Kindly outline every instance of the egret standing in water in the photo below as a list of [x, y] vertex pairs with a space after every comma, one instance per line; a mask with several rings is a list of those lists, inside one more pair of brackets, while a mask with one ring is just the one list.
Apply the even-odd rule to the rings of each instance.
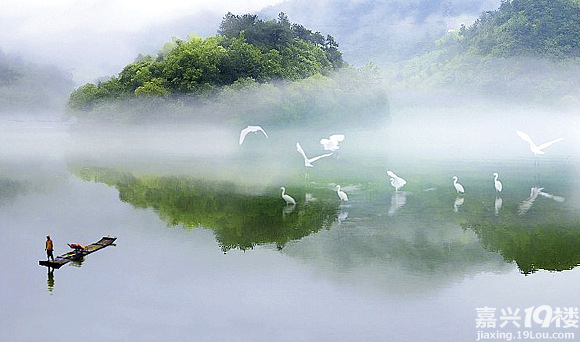
[[528, 143], [531, 151], [536, 155], [541, 155], [545, 153], [546, 152], [542, 151], [544, 149], [555, 143], [562, 141], [565, 138], [560, 138], [538, 145], [536, 145], [531, 139], [528, 134], [518, 130], [516, 130], [516, 134], [523, 140]]
[[390, 180], [391, 185], [395, 188], [396, 192], [398, 192], [400, 188], [402, 188], [406, 183], [406, 181], [402, 178], [397, 176], [395, 173], [391, 171], [387, 171], [387, 174], [391, 177]]
[[285, 193], [285, 187], [281, 187], [282, 192], [281, 196], [285, 201], [287, 205], [292, 204], [290, 205], [295, 205], [296, 203], [296, 201], [290, 196]]
[[493, 173], [494, 179], [494, 183], [496, 191], [496, 192], [500, 193], [502, 191], [503, 187], [502, 183], [498, 179], [499, 176], [498, 173]]
[[328, 139], [321, 139], [319, 143], [323, 145], [324, 150], [332, 151], [333, 152], [339, 149], [339, 142], [343, 141], [345, 137], [343, 134], [333, 134], [335, 135], [331, 135]]
[[296, 145], [297, 151], [303, 156], [304, 160], [304, 165], [307, 167], [313, 167], [313, 165], [311, 163], [316, 161], [321, 158], [331, 156], [332, 154], [333, 153], [329, 153], [318, 156], [317, 157], [309, 158], [306, 155], [300, 144], [297, 141]]
[[247, 134], [252, 133], [256, 133], [260, 131], [268, 138], [268, 136], [261, 126], [253, 126], [249, 125], [241, 131], [239, 139], [239, 145], [241, 145], [244, 141], [245, 138]]
[[459, 183], [458, 182], [458, 178], [457, 176], [453, 176], [453, 184], [458, 194], [464, 194], [465, 191], [463, 186]]
[[336, 185], [337, 194], [341, 201], [347, 202], [348, 201], [348, 197], [346, 193], [345, 192], [341, 190], [341, 186], [340, 185]]

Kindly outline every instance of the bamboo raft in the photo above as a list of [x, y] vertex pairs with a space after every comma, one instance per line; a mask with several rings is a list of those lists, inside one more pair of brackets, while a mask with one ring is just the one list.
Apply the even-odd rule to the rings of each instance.
[[39, 261], [39, 265], [44, 266], [51, 267], [57, 269], [67, 263], [71, 261], [78, 260], [82, 259], [84, 256], [106, 247], [112, 244], [118, 238], [114, 237], [107, 236], [102, 238], [97, 242], [90, 244], [83, 248], [76, 248], [72, 251], [56, 257], [53, 261], [43, 260]]

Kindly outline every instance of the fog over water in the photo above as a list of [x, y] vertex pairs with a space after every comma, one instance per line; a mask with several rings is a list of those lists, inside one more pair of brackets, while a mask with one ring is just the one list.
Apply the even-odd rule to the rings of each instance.
[[[420, 77], [399, 85], [393, 77], [385, 77], [380, 87], [388, 96], [388, 107], [376, 105], [377, 124], [364, 124], [354, 111], [349, 118], [318, 122], [314, 112], [304, 112], [313, 119], [287, 126], [245, 121], [255, 103], [265, 106], [271, 98], [285, 100], [273, 86], [258, 86], [240, 92], [231, 102], [209, 102], [201, 109], [175, 106], [193, 117], [210, 117], [214, 119], [191, 121], [168, 109], [145, 114], [144, 122], [118, 123], [122, 112], [112, 112], [107, 123], [71, 117], [64, 110], [43, 111], [17, 110], [0, 113], [0, 264], [6, 270], [0, 278], [0, 341], [72, 340], [103, 341], [193, 340], [198, 341], [471, 341], [477, 338], [476, 309], [483, 307], [524, 309], [546, 305], [552, 309], [578, 306], [580, 293], [573, 288], [580, 280], [580, 111], [575, 95], [561, 92], [579, 68], [560, 64], [552, 77], [556, 79], [569, 70], [570, 78], [556, 84], [550, 102], [536, 99], [546, 92], [523, 77], [538, 64], [531, 60], [496, 89], [482, 72], [474, 89], [452, 88], [426, 92]], [[41, 17], [51, 7], [27, 1], [11, 1], [0, 7], [0, 49], [67, 67], [78, 84], [118, 72], [140, 53], [153, 53], [173, 35], [212, 35], [226, 10], [244, 13], [271, 5], [264, 13], [305, 10], [304, 2], [259, 1], [212, 4], [192, 2], [142, 3], [143, 8], [128, 2], [57, 1], [54, 13]], [[52, 272], [37, 263], [45, 258], [44, 239], [48, 233], [54, 238], [56, 256], [69, 250], [67, 243], [87, 245], [108, 234], [118, 237], [116, 244]], [[468, 11], [424, 17], [421, 30], [446, 20], [456, 23], [473, 20], [479, 11], [499, 4], [494, 0], [474, 3], [464, 0], [445, 3]], [[307, 168], [295, 145], [299, 142], [309, 158], [326, 153], [319, 140], [337, 133], [346, 135], [338, 150]], [[337, 27], [327, 23], [314, 13], [289, 12], [289, 18], [315, 30]], [[536, 157], [515, 130], [524, 131], [538, 144], [564, 137]], [[349, 41], [381, 35], [383, 22], [359, 27]], [[240, 131], [248, 125], [261, 125], [268, 135], [251, 134], [239, 145]], [[341, 98], [336, 108], [354, 108], [365, 92]], [[388, 169], [408, 181], [399, 192], [390, 185]], [[391, 24], [392, 32], [405, 31], [414, 19], [411, 15]], [[288, 206], [280, 195], [282, 185], [298, 204]], [[329, 1], [315, 4], [320, 13], [337, 10]], [[501, 194], [494, 190], [493, 172], [498, 172], [504, 188]], [[451, 177], [457, 176], [466, 189], [465, 194], [456, 193]], [[543, 330], [537, 320], [532, 327], [538, 331], [563, 332], [553, 325]], [[342, 203], [336, 194], [338, 183], [350, 199]], [[318, 98], [299, 87], [306, 104]], [[352, 54], [366, 49], [364, 44], [344, 49]], [[553, 64], [545, 62], [539, 75], [548, 75]], [[361, 10], [360, 23], [377, 16]], [[263, 108], [257, 115], [267, 119], [272, 108]], [[364, 10], [364, 2], [352, 1], [347, 5]], [[497, 65], [499, 70], [514, 61], [500, 60]], [[383, 74], [404, 72], [396, 68]], [[345, 24], [339, 34], [350, 30]]]

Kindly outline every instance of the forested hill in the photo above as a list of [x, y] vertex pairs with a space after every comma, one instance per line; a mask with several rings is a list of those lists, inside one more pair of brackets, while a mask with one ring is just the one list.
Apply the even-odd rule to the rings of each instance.
[[217, 36], [204, 39], [193, 36], [187, 40], [175, 39], [164, 46], [156, 56], [140, 56], [135, 62], [128, 65], [116, 76], [106, 81], [95, 84], [89, 83], [74, 91], [70, 96], [69, 105], [73, 110], [90, 110], [97, 102], [142, 97], [165, 97], [206, 94], [211, 91], [237, 82], [250, 80], [262, 83], [273, 81], [293, 81], [307, 78], [316, 74], [324, 74], [342, 67], [344, 63], [336, 41], [328, 34], [325, 38], [320, 32], [313, 32], [299, 24], [291, 23], [282, 12], [277, 19], [264, 21], [253, 15], [236, 15], [229, 13], [222, 19]]
[[512, 0], [503, 2], [498, 10], [485, 12], [469, 29], [461, 28], [462, 43], [468, 50], [477, 54], [487, 56], [507, 57], [514, 56], [537, 56], [553, 58], [554, 57], [580, 57], [580, 0]]

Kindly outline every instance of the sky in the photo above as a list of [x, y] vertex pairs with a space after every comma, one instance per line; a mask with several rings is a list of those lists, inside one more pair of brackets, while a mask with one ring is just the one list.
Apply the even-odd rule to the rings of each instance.
[[127, 64], [133, 61], [139, 53], [155, 54], [165, 42], [171, 41], [172, 37], [185, 38], [190, 34], [206, 37], [215, 35], [221, 18], [228, 12], [239, 14], [255, 12], [265, 7], [279, 3], [284, 0], [237, 0], [223, 1], [189, 0], [54, 0], [48, 1], [36, 0], [1, 0], [0, 5], [0, 49], [5, 53], [15, 54], [36, 63], [56, 65], [70, 73], [78, 85], [104, 77], [116, 74]]

